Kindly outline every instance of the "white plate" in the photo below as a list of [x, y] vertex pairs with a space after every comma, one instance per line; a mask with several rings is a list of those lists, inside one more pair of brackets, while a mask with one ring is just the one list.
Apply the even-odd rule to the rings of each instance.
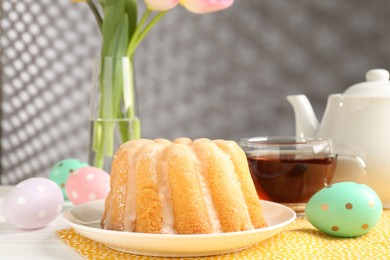
[[190, 235], [145, 234], [147, 233], [123, 232], [100, 229], [100, 222], [104, 209], [104, 201], [100, 200], [75, 206], [63, 213], [64, 220], [79, 233], [91, 239], [104, 244], [109, 247], [116, 250], [139, 255], [178, 257], [203, 256], [223, 254], [242, 250], [271, 237], [282, 231], [284, 227], [293, 221], [296, 217], [295, 212], [289, 208], [280, 204], [266, 201], [261, 201], [265, 218], [269, 227], [246, 231], [214, 234]]

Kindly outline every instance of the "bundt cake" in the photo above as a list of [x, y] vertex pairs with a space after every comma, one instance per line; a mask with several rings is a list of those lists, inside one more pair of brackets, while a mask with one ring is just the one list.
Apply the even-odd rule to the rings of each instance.
[[199, 139], [193, 141], [187, 138], [179, 138], [172, 142], [164, 139], [149, 140], [145, 139], [134, 140], [123, 144], [115, 154], [112, 166], [110, 185], [111, 190], [105, 201], [105, 209], [101, 223], [102, 229], [149, 233], [178, 234], [203, 234], [249, 230], [266, 226], [259, 200], [250, 174], [245, 154], [234, 141]]

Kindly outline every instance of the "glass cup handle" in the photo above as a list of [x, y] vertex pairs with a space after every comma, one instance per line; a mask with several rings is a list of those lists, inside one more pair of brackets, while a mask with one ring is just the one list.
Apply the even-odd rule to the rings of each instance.
[[362, 179], [366, 174], [366, 165], [363, 159], [357, 156], [352, 155], [338, 154], [337, 155], [337, 163], [334, 176], [332, 182], [332, 183], [349, 181], [358, 182], [362, 180]]

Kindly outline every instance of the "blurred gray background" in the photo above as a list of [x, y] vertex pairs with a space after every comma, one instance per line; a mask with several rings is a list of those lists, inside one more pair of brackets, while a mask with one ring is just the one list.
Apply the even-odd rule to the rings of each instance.
[[[390, 68], [390, 0], [294, 0], [236, 0], [234, 6], [223, 12], [205, 15], [195, 15], [180, 7], [175, 8], [151, 32], [136, 54], [136, 72], [140, 115], [142, 122], [143, 136], [147, 138], [206, 137], [238, 140], [243, 137], [266, 135], [294, 135], [294, 123], [293, 112], [285, 98], [289, 94], [306, 94], [312, 102], [318, 117], [321, 118], [328, 94], [341, 92], [350, 85], [364, 80], [364, 73], [371, 68]], [[93, 59], [98, 53], [100, 40], [94, 19], [86, 4], [74, 3], [69, 0], [2, 0], [0, 17], [1, 143], [1, 161], [0, 184], [12, 184], [33, 176], [48, 176], [51, 167], [58, 161], [70, 157], [87, 161], [89, 133], [89, 97], [92, 75]]]

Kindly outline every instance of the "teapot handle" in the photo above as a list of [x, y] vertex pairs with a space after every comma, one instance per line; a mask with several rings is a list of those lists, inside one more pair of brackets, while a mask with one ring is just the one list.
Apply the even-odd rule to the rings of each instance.
[[332, 181], [332, 183], [343, 182], [349, 181], [360, 182], [366, 174], [366, 165], [363, 159], [357, 156], [353, 155], [337, 154], [337, 163], [334, 175]]

